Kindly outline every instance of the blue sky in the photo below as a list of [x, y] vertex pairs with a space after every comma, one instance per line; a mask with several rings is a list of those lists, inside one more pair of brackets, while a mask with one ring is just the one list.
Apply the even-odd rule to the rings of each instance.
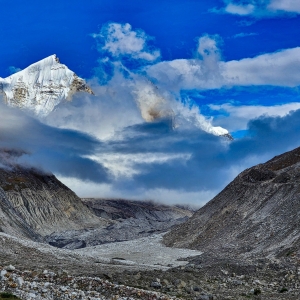
[[8, 74], [10, 65], [23, 68], [36, 61], [55, 53], [72, 69], [85, 78], [90, 76], [99, 56], [95, 48], [95, 43], [89, 34], [97, 33], [104, 24], [109, 22], [130, 23], [133, 28], [141, 28], [149, 35], [155, 38], [153, 44], [161, 50], [162, 60], [167, 60], [192, 57], [196, 46], [196, 38], [206, 33], [211, 35], [218, 34], [223, 39], [222, 54], [225, 60], [239, 59], [299, 46], [300, 41], [299, 30], [299, 16], [293, 14], [262, 18], [258, 18], [254, 16], [243, 16], [226, 13], [216, 13], [212, 12], [214, 8], [220, 9], [225, 6], [223, 1], [210, 0], [180, 1], [172, 0], [144, 2], [137, 0], [132, 0], [124, 2], [118, 0], [104, 1], [99, 0], [79, 1], [60, 1], [56, 0], [39, 2], [34, 0], [23, 1], [18, 0], [11, 2], [3, 1], [0, 37], [3, 42], [0, 52], [1, 66], [0, 70], [2, 78]]
[[[74, 171], [78, 162], [95, 169], [95, 161], [99, 164], [98, 180], [59, 168], [52, 170], [50, 165], [55, 166], [67, 158], [57, 150], [48, 157], [52, 163], [42, 166], [54, 172], [82, 196], [122, 196], [132, 198], [152, 198], [168, 202], [204, 203], [219, 191], [243, 169], [299, 145], [294, 130], [298, 125], [295, 111], [300, 108], [300, 3], [296, 0], [180, 0], [151, 1], [129, 0], [49, 1], [17, 0], [12, 2], [1, 1], [0, 56], [0, 77], [4, 77], [54, 53], [73, 71], [87, 80], [98, 93], [96, 98], [77, 97], [69, 106], [63, 106], [48, 119], [47, 124], [57, 129], [76, 130], [87, 145], [92, 137], [97, 139], [94, 153], [77, 151], [77, 156], [91, 161], [78, 159], [74, 161]], [[150, 100], [142, 96], [143, 90], [163, 100], [161, 107], [163, 116], [172, 109], [177, 118], [180, 130], [172, 132], [162, 118], [153, 125], [143, 110]], [[227, 129], [237, 139], [229, 145], [220, 138], [201, 132], [207, 123]], [[45, 149], [41, 146], [34, 157], [41, 166], [45, 157]], [[285, 143], [276, 144], [276, 133], [281, 125]], [[265, 133], [266, 127], [270, 138], [268, 144], [273, 148], [267, 148]], [[147, 82], [152, 82], [158, 89], [153, 92]], [[119, 160], [123, 154], [122, 167], [116, 170]], [[133, 94], [140, 96], [138, 103], [131, 99]], [[104, 89], [113, 91], [113, 96], [106, 94]], [[75, 136], [67, 131], [60, 134]], [[289, 118], [293, 127], [288, 128]], [[59, 134], [47, 129], [53, 135]], [[127, 87], [134, 85], [133, 91]], [[73, 148], [68, 144], [67, 151]], [[38, 121], [36, 126], [43, 126]]]

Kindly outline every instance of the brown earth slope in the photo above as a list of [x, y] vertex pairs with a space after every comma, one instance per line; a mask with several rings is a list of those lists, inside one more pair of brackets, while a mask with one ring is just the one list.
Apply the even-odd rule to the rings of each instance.
[[266, 163], [257, 165], [242, 172], [222, 191], [214, 198], [198, 211], [186, 222], [176, 227], [164, 237], [164, 243], [169, 246], [192, 248], [217, 254], [222, 253], [247, 256], [256, 255], [294, 255], [299, 251], [300, 241], [300, 147], [294, 150], [275, 157]]

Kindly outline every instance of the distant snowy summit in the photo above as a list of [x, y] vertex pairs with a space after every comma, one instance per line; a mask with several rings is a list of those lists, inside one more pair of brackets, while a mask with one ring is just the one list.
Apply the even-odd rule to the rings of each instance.
[[92, 90], [87, 86], [84, 80], [79, 77], [65, 65], [60, 63], [60, 62], [56, 55], [52, 55], [33, 64], [21, 71], [11, 75], [6, 78], [0, 78], [0, 90], [4, 95], [5, 102], [10, 106], [29, 110], [41, 117], [48, 115], [62, 100], [70, 100], [73, 94], [77, 92], [86, 92], [90, 94], [93, 94]]

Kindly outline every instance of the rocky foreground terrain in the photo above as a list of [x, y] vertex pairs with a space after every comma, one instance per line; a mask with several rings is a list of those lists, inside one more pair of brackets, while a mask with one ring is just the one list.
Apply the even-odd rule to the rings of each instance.
[[[94, 247], [76, 250], [57, 249], [45, 244], [41, 244], [12, 237], [5, 234], [0, 234], [0, 259], [2, 266], [0, 266], [0, 286], [3, 291], [17, 295], [22, 299], [116, 299], [124, 297], [131, 299], [167, 299], [172, 298], [209, 300], [214, 299], [300, 299], [300, 267], [298, 259], [293, 256], [284, 257], [280, 259], [244, 259], [232, 258], [223, 256], [218, 258], [212, 253], [203, 253], [185, 249], [168, 248], [159, 243], [159, 239], [148, 237], [133, 241], [131, 247], [131, 253], [128, 253], [127, 242], [115, 243], [118, 247], [117, 251], [124, 249], [122, 256], [126, 254], [133, 260], [129, 261], [124, 257], [114, 257], [114, 253], [106, 252], [106, 258], [103, 254], [104, 247], [114, 244], [99, 245], [99, 255], [95, 255]], [[173, 258], [173, 265], [167, 267], [168, 255]], [[136, 254], [138, 250], [142, 252], [143, 262]]]

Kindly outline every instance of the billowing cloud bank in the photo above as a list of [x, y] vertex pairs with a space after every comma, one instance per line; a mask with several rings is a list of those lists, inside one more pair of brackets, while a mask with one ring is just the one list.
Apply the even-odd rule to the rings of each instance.
[[[221, 87], [265, 85], [295, 87], [300, 85], [300, 47], [295, 48], [286, 49], [273, 53], [269, 53], [257, 56], [253, 58], [247, 58], [237, 61], [230, 61], [226, 62], [218, 60], [218, 55], [214, 52], [207, 50], [203, 59], [179, 59], [171, 61], [162, 62], [149, 67], [147, 73], [161, 84], [169, 88], [188, 89], [198, 89], [202, 90], [223, 88]], [[211, 38], [211, 42], [215, 41]]]
[[0, 147], [22, 149], [29, 153], [20, 158], [19, 162], [40, 167], [54, 172], [82, 196], [91, 196], [124, 197], [144, 199], [154, 199], [172, 203], [191, 203], [199, 205], [207, 201], [231, 180], [239, 172], [247, 167], [267, 159], [275, 155], [298, 146], [298, 133], [300, 129], [300, 110], [290, 113], [283, 117], [263, 117], [250, 121], [248, 125], [249, 132], [246, 137], [230, 142], [226, 139], [212, 135], [191, 127], [174, 131], [167, 119], [154, 123], [142, 123], [125, 127], [113, 138], [101, 142], [77, 131], [49, 127], [29, 117], [18, 111], [1, 107], [1, 118], [6, 121], [0, 125]]

